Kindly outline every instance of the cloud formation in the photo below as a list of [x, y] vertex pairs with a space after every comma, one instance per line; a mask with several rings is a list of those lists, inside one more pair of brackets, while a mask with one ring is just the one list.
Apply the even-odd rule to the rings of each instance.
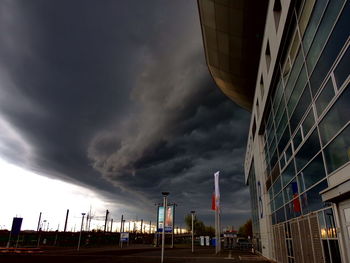
[[[17, 158], [16, 151], [27, 151], [26, 167], [46, 175], [84, 185], [102, 193], [110, 199], [125, 204], [120, 210], [143, 217], [154, 217], [152, 205], [160, 200], [160, 192], [166, 190], [171, 191], [171, 200], [178, 203], [178, 217], [195, 208], [206, 222], [211, 223], [210, 199], [213, 186], [213, 173], [220, 169], [224, 217], [224, 224], [239, 224], [249, 216], [247, 189], [244, 185], [243, 165], [249, 118], [249, 114], [236, 106], [222, 94], [212, 81], [205, 63], [196, 2], [189, 1], [126, 1], [105, 1], [103, 5], [92, 1], [34, 1], [2, 1], [0, 10], [7, 15], [0, 16], [0, 82], [0, 129], [7, 129], [7, 135], [0, 137], [0, 155], [18, 165], [23, 165], [23, 160]], [[9, 147], [16, 140], [18, 147]], [[14, 148], [13, 154], [5, 149]]]

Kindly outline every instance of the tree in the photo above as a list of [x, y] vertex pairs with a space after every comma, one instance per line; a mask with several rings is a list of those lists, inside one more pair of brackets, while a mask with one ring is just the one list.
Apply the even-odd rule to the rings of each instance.
[[252, 220], [250, 219], [249, 218], [246, 222], [246, 223], [239, 227], [238, 234], [241, 236], [248, 237], [249, 235], [252, 239]]
[[[214, 236], [215, 232], [214, 228], [211, 226], [206, 226], [200, 219], [199, 221], [195, 215], [194, 222], [194, 234], [197, 235], [203, 235]], [[187, 214], [185, 217], [185, 223], [187, 227], [187, 228], [190, 232], [192, 228], [192, 214]]]

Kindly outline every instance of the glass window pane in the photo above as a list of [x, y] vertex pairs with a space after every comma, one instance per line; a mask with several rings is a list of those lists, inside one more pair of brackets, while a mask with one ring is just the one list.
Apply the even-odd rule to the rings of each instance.
[[277, 141], [279, 141], [283, 133], [285, 128], [287, 125], [288, 120], [286, 111], [284, 111], [284, 113], [278, 127], [276, 131], [276, 137]]
[[307, 81], [307, 76], [305, 66], [303, 66], [295, 86], [292, 92], [287, 105], [288, 111], [290, 115], [294, 109], [303, 91]]
[[[350, 3], [347, 2], [337, 23], [324, 49], [310, 78], [310, 84], [313, 95], [315, 95], [320, 86], [340, 52], [347, 40], [349, 35], [348, 28], [349, 23], [350, 25]], [[326, 19], [331, 24], [326, 26], [328, 27], [332, 25], [334, 21], [331, 20], [335, 19], [340, 8], [344, 1], [340, 0], [334, 1], [329, 1], [329, 8], [335, 8], [332, 13], [333, 18], [328, 17], [324, 15], [324, 20]], [[322, 25], [321, 27], [320, 27], [322, 32]], [[310, 51], [313, 49], [311, 47]]]
[[316, 103], [316, 108], [318, 116], [320, 116], [324, 110], [328, 105], [331, 100], [334, 96], [335, 95], [333, 86], [331, 77], [328, 81], [327, 83], [317, 99], [315, 105]]
[[325, 256], [325, 262], [329, 263], [330, 261], [331, 263], [329, 252], [328, 240], [322, 240], [324, 254]]
[[308, 85], [304, 90], [304, 91], [290, 119], [291, 132], [293, 133], [305, 113], [307, 109], [311, 103], [311, 97], [309, 87], [308, 89]]
[[271, 216], [271, 220], [273, 225], [276, 224], [276, 216], [274, 212]]
[[293, 159], [284, 171], [283, 170], [282, 176], [282, 180], [283, 186], [287, 185], [291, 179], [295, 176], [295, 171], [294, 162]]
[[280, 192], [275, 198], [275, 209], [277, 209], [283, 205], [283, 199], [282, 192]]
[[350, 90], [349, 85], [342, 94], [341, 94], [339, 98], [328, 112], [319, 125], [320, 129], [321, 137], [323, 144], [326, 144], [350, 119]]
[[278, 125], [279, 123], [285, 108], [285, 105], [284, 100], [282, 100], [278, 107], [277, 112], [275, 115], [275, 122], [278, 127]]
[[290, 139], [290, 134], [288, 125], [287, 125], [283, 134], [278, 145], [278, 149], [281, 154], [282, 152], [286, 146]]
[[287, 220], [297, 217], [301, 215], [300, 208], [300, 203], [299, 198], [297, 198], [287, 204], [285, 207]]
[[300, 144], [302, 141], [301, 129], [299, 128], [295, 135], [294, 139], [293, 137], [294, 149], [297, 149]]
[[286, 158], [287, 162], [288, 162], [290, 158], [291, 158], [293, 153], [292, 150], [291, 144], [290, 143], [285, 152], [286, 154]]
[[301, 51], [299, 50], [297, 57], [293, 65], [292, 70], [289, 77], [288, 81], [285, 88], [285, 97], [287, 102], [292, 91], [300, 71], [303, 64], [303, 56]]
[[343, 131], [324, 149], [325, 157], [327, 168], [328, 173], [332, 172], [350, 160], [350, 125], [348, 125], [346, 129]]
[[281, 176], [278, 176], [274, 184], [273, 185], [273, 189], [275, 196], [281, 189]]
[[285, 164], [286, 164], [284, 154], [282, 154], [280, 160], [280, 164], [281, 168], [284, 168]]
[[312, 71], [316, 63], [320, 53], [329, 35], [341, 8], [345, 0], [333, 0], [328, 2], [329, 3], [325, 12], [314, 39], [306, 59], [308, 66], [309, 72], [313, 72]]
[[313, 211], [315, 211], [325, 207], [325, 205], [322, 201], [321, 195], [318, 193], [328, 187], [328, 184], [326, 180], [325, 180], [320, 183], [301, 195], [301, 199], [303, 214], [307, 214]]
[[318, 212], [319, 227], [320, 227], [321, 238], [327, 238], [327, 233], [326, 228], [323, 211], [319, 211], [321, 212]]
[[285, 221], [285, 218], [284, 207], [280, 208], [280, 209], [276, 211], [276, 219], [277, 223], [279, 223]]
[[334, 72], [334, 74], [338, 88], [340, 88], [349, 75], [350, 61], [350, 48], [348, 48], [346, 52], [341, 59]]
[[332, 262], [341, 262], [340, 252], [339, 247], [338, 240], [329, 240], [329, 244], [331, 253]]
[[318, 26], [320, 22], [324, 11], [327, 5], [328, 0], [318, 0], [314, 8], [305, 33], [303, 40], [304, 50], [306, 54], [309, 49], [309, 47], [310, 47], [315, 34]]
[[322, 179], [326, 176], [323, 161], [322, 156], [320, 153], [299, 175], [298, 176], [299, 185], [301, 186], [302, 190], [303, 191]]
[[293, 179], [284, 190], [284, 194], [285, 202], [291, 201], [291, 200], [299, 195], [299, 192], [297, 183], [296, 179]]
[[324, 211], [326, 227], [327, 234], [328, 238], [337, 238], [336, 227], [334, 218], [333, 213], [331, 208]]
[[274, 97], [273, 105], [274, 111], [277, 112], [277, 108], [279, 107], [280, 102], [283, 97], [283, 87], [281, 79], [280, 78], [276, 88], [275, 99]]
[[302, 125], [304, 134], [304, 136], [308, 136], [307, 135], [315, 123], [315, 120], [314, 115], [312, 107], [309, 112]]
[[300, 149], [296, 155], [295, 161], [296, 160], [297, 171], [300, 171], [304, 166], [320, 149], [320, 145], [319, 138], [317, 133], [317, 129], [314, 130], [314, 131], [306, 141], [302, 147]]

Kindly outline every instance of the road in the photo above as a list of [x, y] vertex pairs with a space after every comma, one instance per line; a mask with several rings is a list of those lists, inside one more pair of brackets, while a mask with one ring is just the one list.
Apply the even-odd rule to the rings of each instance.
[[[144, 247], [133, 247], [131, 248], [118, 249], [114, 248], [84, 249], [78, 252], [72, 249], [59, 249], [43, 251], [42, 253], [28, 254], [18, 254], [0, 253], [0, 262], [5, 263], [74, 263], [131, 263], [156, 263], [160, 262], [160, 248]], [[237, 250], [225, 250], [219, 255], [214, 255], [214, 248], [196, 248], [195, 253], [191, 253], [191, 250], [187, 248], [176, 248], [172, 249], [166, 249], [165, 254], [164, 263], [178, 263], [191, 262], [210, 263], [223, 262], [221, 263], [238, 262], [244, 263], [246, 262], [267, 263], [267, 261], [260, 257], [258, 257], [249, 252], [245, 252]]]

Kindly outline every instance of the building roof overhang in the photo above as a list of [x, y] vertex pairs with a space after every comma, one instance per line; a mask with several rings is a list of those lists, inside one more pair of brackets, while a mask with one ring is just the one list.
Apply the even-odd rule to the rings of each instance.
[[214, 80], [220, 89], [232, 100], [242, 107], [250, 111], [252, 110], [252, 104], [255, 90], [261, 50], [268, 4], [268, 0], [198, 0], [198, 6], [202, 32], [206, 61], [210, 72]]

